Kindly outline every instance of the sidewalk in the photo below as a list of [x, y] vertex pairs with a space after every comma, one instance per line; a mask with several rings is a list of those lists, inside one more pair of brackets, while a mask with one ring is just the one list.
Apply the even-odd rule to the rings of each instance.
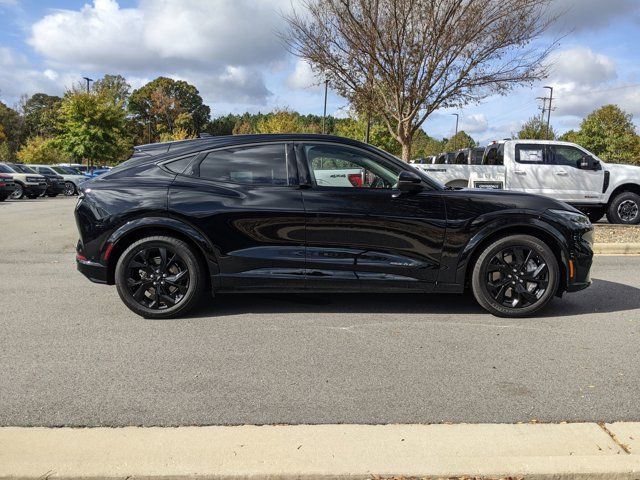
[[434, 477], [469, 476], [499, 477], [512, 476], [541, 479], [640, 479], [640, 423], [617, 423], [600, 426], [594, 423], [576, 424], [458, 425], [327, 425], [149, 428], [128, 427], [122, 428], [59, 429], [0, 427], [0, 478], [26, 479], [45, 478], [57, 479], [146, 477], [199, 478], [370, 478], [375, 476]]

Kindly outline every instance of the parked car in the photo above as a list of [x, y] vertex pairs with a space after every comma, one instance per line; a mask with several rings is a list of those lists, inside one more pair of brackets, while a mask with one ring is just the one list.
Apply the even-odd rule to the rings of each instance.
[[[497, 316], [528, 316], [541, 309], [555, 296], [589, 287], [592, 258], [593, 226], [581, 212], [558, 200], [515, 192], [448, 189], [421, 171], [375, 147], [344, 138], [319, 134], [230, 136], [195, 139], [165, 153], [138, 155], [107, 173], [85, 183], [75, 211], [80, 236], [76, 256], [78, 269], [94, 282], [115, 284], [122, 301], [134, 312], [147, 318], [170, 318], [186, 313], [208, 288], [215, 294], [225, 292], [364, 292], [461, 293], [469, 287], [480, 305]], [[360, 170], [375, 181], [368, 185], [322, 186], [315, 180], [319, 166], [328, 160]]]
[[78, 173], [83, 174], [88, 171], [88, 167], [86, 165], [74, 163], [62, 163], [57, 165], [62, 167], [69, 168], [70, 168], [74, 170], [74, 172], [80, 172]]
[[61, 177], [64, 182], [64, 188], [63, 192], [65, 196], [71, 196], [77, 194], [79, 191], [79, 186], [87, 179], [84, 175], [76, 173], [75, 171], [67, 167], [44, 165], [31, 165], [31, 167], [39, 173], [45, 175]]
[[47, 190], [47, 185], [45, 177], [31, 172], [28, 173], [19, 171], [15, 169], [9, 163], [0, 163], [0, 173], [4, 173], [10, 175], [14, 182], [14, 190], [10, 197], [13, 199], [20, 199], [26, 197], [31, 198], [35, 198], [43, 194]]
[[0, 173], [0, 201], [4, 201], [14, 192], [15, 188], [15, 184], [11, 175], [7, 173]]
[[508, 140], [503, 142], [488, 146], [483, 159], [483, 166], [474, 170], [469, 180], [469, 187], [479, 187], [498, 188], [547, 196], [567, 202], [586, 213], [593, 223], [606, 215], [609, 223], [622, 224], [640, 224], [640, 168], [636, 166], [606, 163], [590, 152], [579, 145], [567, 142], [540, 140]]
[[111, 168], [97, 168], [95, 169], [87, 170], [84, 174], [85, 178], [93, 178], [108, 172]]
[[15, 164], [9, 164], [13, 169], [22, 173], [34, 173], [39, 174], [44, 177], [47, 184], [47, 187], [45, 191], [42, 195], [46, 195], [50, 197], [55, 197], [64, 192], [65, 186], [64, 179], [59, 175], [54, 172], [50, 173], [45, 171], [40, 172], [34, 166], [22, 164]]

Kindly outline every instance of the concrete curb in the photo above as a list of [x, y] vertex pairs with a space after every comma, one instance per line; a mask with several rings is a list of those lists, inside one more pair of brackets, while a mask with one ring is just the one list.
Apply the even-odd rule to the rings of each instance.
[[596, 243], [593, 247], [594, 253], [597, 255], [640, 255], [640, 243]]
[[603, 425], [582, 423], [576, 424], [460, 425], [320, 425], [152, 428], [30, 428], [8, 427], [0, 428], [0, 478], [22, 479], [49, 478], [61, 479], [100, 478], [180, 478], [325, 479], [332, 478], [359, 479], [379, 477], [437, 477], [470, 476], [492, 477], [523, 476], [529, 479], [609, 479], [636, 480], [640, 478], [640, 446], [635, 439], [640, 439], [640, 423], [620, 423]]

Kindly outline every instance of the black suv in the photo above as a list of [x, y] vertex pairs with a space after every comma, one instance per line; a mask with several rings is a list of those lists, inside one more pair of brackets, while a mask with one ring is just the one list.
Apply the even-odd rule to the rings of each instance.
[[57, 174], [46, 171], [39, 171], [39, 168], [21, 164], [8, 164], [16, 171], [23, 173], [36, 173], [42, 176], [46, 179], [47, 187], [45, 192], [48, 197], [55, 197], [64, 192], [65, 186], [64, 178]]
[[545, 306], [553, 296], [586, 288], [591, 282], [593, 227], [584, 215], [567, 204], [544, 197], [501, 191], [448, 189], [402, 161], [374, 147], [349, 139], [315, 135], [255, 135], [215, 137], [137, 147], [134, 157], [105, 174], [85, 183], [75, 213], [80, 235], [76, 254], [78, 269], [94, 282], [116, 284], [121, 299], [133, 311], [147, 318], [170, 318], [184, 313], [197, 302], [203, 291], [220, 292], [461, 292], [470, 287], [480, 305], [497, 316], [526, 316]]

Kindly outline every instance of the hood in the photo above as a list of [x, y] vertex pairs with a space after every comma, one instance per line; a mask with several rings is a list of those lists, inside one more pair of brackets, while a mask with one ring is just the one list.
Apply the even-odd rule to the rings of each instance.
[[476, 189], [463, 189], [459, 190], [450, 190], [444, 191], [448, 194], [467, 197], [471, 201], [486, 202], [496, 204], [502, 209], [515, 209], [532, 210], [538, 212], [542, 212], [550, 209], [570, 211], [580, 213], [578, 209], [564, 202], [549, 197], [525, 193], [502, 190]]
[[607, 163], [603, 165], [604, 170], [608, 170], [617, 174], [621, 174], [625, 173], [631, 176], [636, 177], [640, 182], [640, 166], [636, 165], [622, 164]]

